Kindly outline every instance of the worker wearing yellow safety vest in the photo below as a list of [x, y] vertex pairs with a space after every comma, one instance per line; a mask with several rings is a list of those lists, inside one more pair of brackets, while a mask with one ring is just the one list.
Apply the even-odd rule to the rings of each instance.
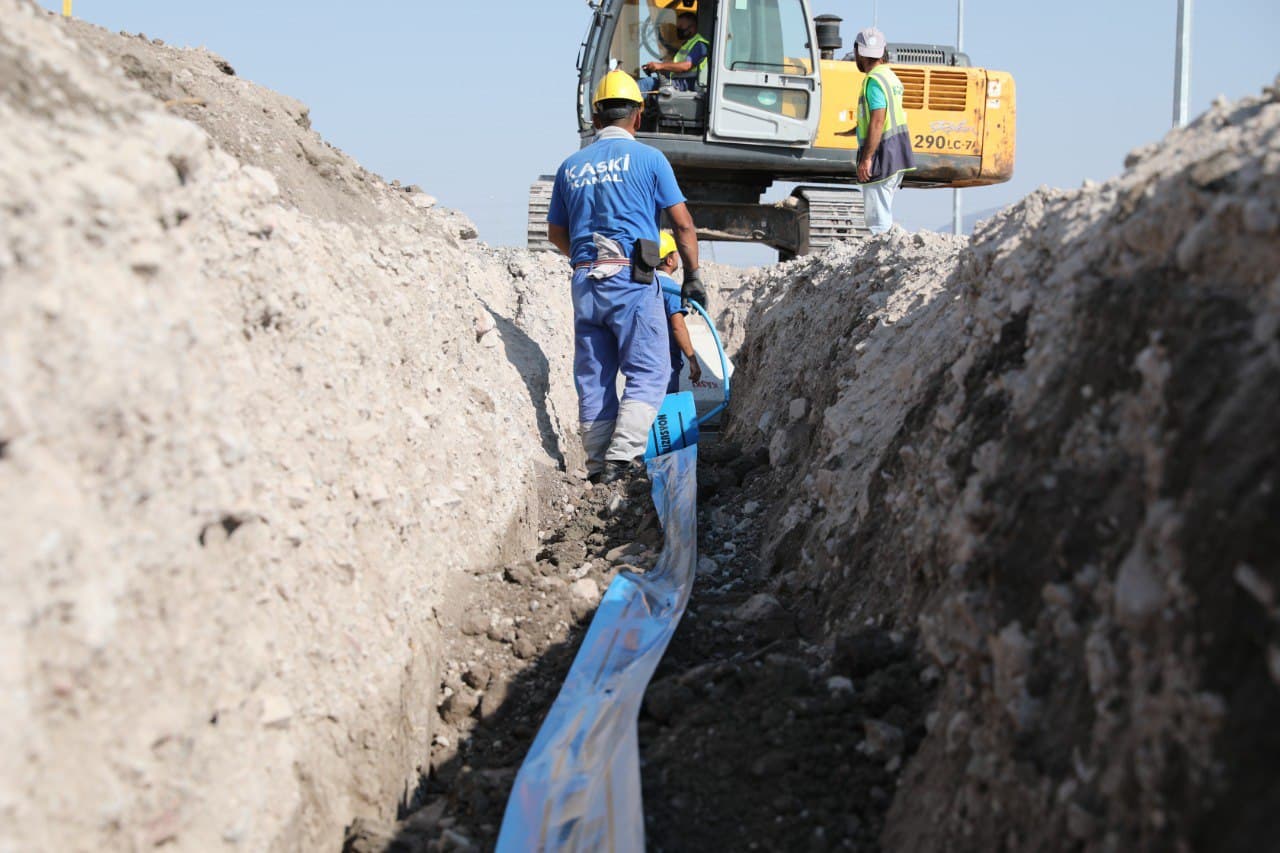
[[[669, 62], [654, 61], [645, 64], [642, 69], [649, 74], [665, 73], [671, 77], [673, 86], [678, 91], [694, 91], [700, 83], [705, 85], [705, 76], [710, 50], [710, 43], [698, 31], [698, 23], [696, 15], [690, 12], [683, 12], [677, 18], [677, 36], [685, 41]], [[647, 93], [655, 90], [658, 85], [658, 77], [648, 77], [639, 81], [641, 90]]]
[[877, 28], [868, 28], [859, 32], [855, 40], [855, 57], [858, 67], [865, 75], [858, 103], [856, 133], [859, 145], [857, 156], [857, 177], [862, 186], [866, 222], [872, 235], [887, 232], [892, 224], [892, 203], [894, 195], [901, 185], [903, 173], [915, 169], [906, 112], [903, 105], [903, 85], [887, 64], [885, 35]]

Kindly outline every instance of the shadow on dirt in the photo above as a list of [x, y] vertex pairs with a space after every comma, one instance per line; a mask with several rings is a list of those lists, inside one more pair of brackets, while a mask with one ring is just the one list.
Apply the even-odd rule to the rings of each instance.
[[555, 461], [560, 470], [565, 470], [566, 461], [548, 412], [548, 397], [550, 390], [550, 365], [541, 347], [512, 320], [503, 316], [481, 301], [485, 309], [495, 321], [508, 362], [519, 372], [529, 394], [531, 405], [536, 414], [538, 431], [543, 449]]

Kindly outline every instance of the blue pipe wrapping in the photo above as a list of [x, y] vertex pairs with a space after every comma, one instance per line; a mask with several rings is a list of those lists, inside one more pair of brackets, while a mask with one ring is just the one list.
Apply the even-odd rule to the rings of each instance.
[[683, 614], [691, 592], [696, 569], [696, 445], [647, 460], [655, 506], [665, 534], [663, 550], [654, 568], [645, 574], [619, 573], [608, 587], [567, 676], [518, 773], [505, 812], [496, 849], [502, 853], [533, 851], [615, 851], [619, 853], [644, 853], [644, 825], [636, 722], [645, 690]]

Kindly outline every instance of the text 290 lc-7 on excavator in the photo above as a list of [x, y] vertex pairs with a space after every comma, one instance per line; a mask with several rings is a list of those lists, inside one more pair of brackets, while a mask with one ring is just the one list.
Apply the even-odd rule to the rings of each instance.
[[[695, 14], [698, 32], [710, 43], [709, 59], [695, 78], [677, 86], [663, 79], [648, 99], [639, 139], [661, 150], [672, 164], [702, 239], [758, 242], [775, 248], [782, 259], [817, 251], [836, 241], [866, 236], [856, 172], [856, 107], [863, 80], [851, 54], [839, 60], [841, 18], [829, 14], [813, 18], [808, 0], [592, 0], [592, 20], [578, 58], [577, 119], [583, 146], [593, 141], [590, 97], [602, 75], [618, 67], [639, 78], [648, 62], [670, 62], [686, 41], [676, 34], [678, 15]], [[1012, 177], [1015, 149], [1015, 86], [1011, 74], [970, 66], [967, 56], [945, 46], [890, 42], [886, 56], [901, 82], [917, 170], [905, 174], [903, 187], [960, 188], [1002, 183]], [[528, 239], [530, 248], [550, 249], [545, 220], [553, 178], [544, 176], [531, 186]], [[780, 203], [761, 204], [762, 196], [775, 180], [802, 184]]]

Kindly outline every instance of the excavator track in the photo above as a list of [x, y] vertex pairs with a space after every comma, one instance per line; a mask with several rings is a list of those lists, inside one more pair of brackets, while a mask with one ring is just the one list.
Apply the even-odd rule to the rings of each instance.
[[806, 254], [820, 253], [834, 243], [864, 239], [871, 236], [865, 221], [863, 196], [861, 190], [851, 187], [830, 187], [800, 186], [791, 194], [807, 201], [808, 237]]
[[555, 176], [541, 175], [530, 187], [528, 207], [527, 248], [534, 251], [554, 251], [556, 247], [548, 240], [548, 227], [547, 218]]

